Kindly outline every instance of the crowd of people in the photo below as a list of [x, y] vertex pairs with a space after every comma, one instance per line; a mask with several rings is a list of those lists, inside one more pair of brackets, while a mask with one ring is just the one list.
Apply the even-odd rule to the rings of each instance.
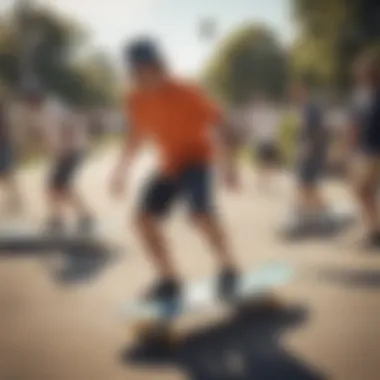
[[[149, 289], [147, 296], [162, 299], [177, 297], [181, 293], [182, 281], [176, 267], [170, 258], [170, 247], [160, 226], [179, 197], [189, 205], [194, 224], [208, 241], [220, 263], [218, 281], [221, 296], [228, 298], [234, 291], [240, 270], [223, 224], [215, 212], [216, 202], [213, 174], [216, 168], [214, 158], [217, 153], [226, 186], [233, 191], [239, 188], [238, 152], [247, 145], [258, 172], [258, 186], [268, 189], [273, 185], [277, 168], [283, 163], [280, 128], [284, 113], [283, 107], [263, 97], [254, 97], [244, 109], [234, 112], [224, 111], [213, 103], [203, 89], [176, 78], [171, 73], [168, 65], [155, 43], [150, 40], [137, 40], [128, 45], [125, 54], [127, 66], [133, 80], [133, 88], [126, 100], [125, 112], [128, 123], [128, 134], [110, 180], [110, 189], [114, 197], [122, 194], [132, 165], [141, 146], [147, 141], [154, 141], [160, 153], [160, 165], [142, 192], [136, 218], [136, 227], [158, 272], [158, 282]], [[328, 214], [330, 205], [326, 203], [321, 181], [325, 175], [331, 141], [338, 141], [339, 163], [351, 168], [345, 181], [352, 189], [361, 207], [367, 230], [366, 243], [372, 247], [380, 247], [380, 222], [377, 204], [377, 187], [380, 171], [380, 65], [377, 56], [366, 54], [360, 56], [355, 65], [353, 75], [355, 85], [351, 105], [326, 107], [314, 94], [314, 88], [307, 78], [301, 78], [294, 82], [289, 91], [291, 102], [298, 112], [299, 126], [295, 138], [296, 161], [293, 171], [297, 188], [295, 199], [294, 213], [306, 217]], [[17, 163], [12, 134], [13, 117], [22, 117], [40, 138], [51, 163], [51, 171], [47, 183], [47, 202], [49, 206], [47, 229], [52, 233], [58, 233], [64, 229], [63, 208], [69, 205], [77, 212], [78, 228], [85, 233], [90, 232], [94, 223], [90, 207], [75, 189], [73, 179], [85, 156], [89, 140], [87, 124], [79, 110], [48, 98], [37, 89], [27, 89], [11, 113], [4, 103], [0, 111], [0, 185], [9, 195], [7, 203], [13, 210], [22, 206], [21, 193], [14, 176]]]

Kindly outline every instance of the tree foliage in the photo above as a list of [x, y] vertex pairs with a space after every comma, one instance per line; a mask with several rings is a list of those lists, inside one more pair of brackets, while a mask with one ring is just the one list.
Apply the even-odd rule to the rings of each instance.
[[[0, 18], [0, 79], [17, 92], [23, 80], [23, 63], [27, 63], [28, 69], [32, 71], [40, 86], [47, 91], [57, 94], [67, 101], [74, 104], [105, 103], [112, 101], [114, 96], [112, 92], [116, 81], [114, 71], [109, 63], [99, 65], [99, 54], [95, 54], [91, 51], [79, 60], [77, 53], [87, 48], [87, 36], [81, 26], [72, 21], [44, 9], [34, 9], [21, 13], [4, 13]], [[100, 82], [93, 79], [94, 75], [100, 78], [108, 78]], [[96, 74], [92, 74], [94, 69], [96, 65]]]
[[250, 100], [256, 94], [262, 94], [274, 98], [280, 97], [284, 92], [287, 76], [287, 54], [285, 50], [277, 39], [273, 32], [263, 26], [249, 24], [243, 26], [231, 34], [224, 40], [206, 69], [204, 76], [205, 81], [215, 94], [228, 104], [240, 104]]
[[380, 4], [378, 0], [293, 0], [294, 13], [298, 26], [298, 38], [293, 46], [292, 57], [294, 73], [306, 72], [305, 71], [314, 73], [322, 83], [331, 84], [339, 88], [344, 88], [348, 81], [350, 64], [357, 54], [364, 49], [380, 43]]

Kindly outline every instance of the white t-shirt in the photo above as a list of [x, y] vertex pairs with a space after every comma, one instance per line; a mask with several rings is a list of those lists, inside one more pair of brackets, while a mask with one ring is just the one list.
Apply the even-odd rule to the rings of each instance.
[[261, 144], [273, 143], [277, 140], [280, 123], [280, 115], [278, 111], [270, 107], [264, 106], [257, 106], [252, 108], [251, 112], [250, 121], [251, 137], [254, 143]]

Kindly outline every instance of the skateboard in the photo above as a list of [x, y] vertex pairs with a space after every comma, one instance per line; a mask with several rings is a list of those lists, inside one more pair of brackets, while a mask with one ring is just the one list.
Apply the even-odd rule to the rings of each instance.
[[116, 243], [110, 238], [113, 235], [111, 229], [97, 226], [94, 230], [88, 233], [81, 233], [77, 232], [73, 229], [66, 230], [61, 233], [50, 233], [36, 223], [20, 223], [17, 224], [0, 227], [0, 250], [4, 251], [37, 250], [90, 250], [93, 248], [106, 246], [113, 249], [117, 249]]
[[302, 216], [294, 214], [287, 218], [285, 220], [282, 224], [280, 231], [281, 235], [286, 238], [301, 238], [315, 236], [327, 236], [332, 235], [351, 225], [355, 222], [355, 213], [347, 207], [341, 207], [339, 208], [334, 208], [327, 212], [327, 213], [315, 215]]
[[176, 343], [183, 337], [175, 324], [181, 316], [191, 316], [221, 306], [225, 306], [233, 310], [248, 312], [263, 310], [276, 310], [282, 306], [280, 300], [274, 295], [274, 290], [290, 281], [294, 273], [294, 269], [290, 266], [282, 263], [273, 263], [264, 265], [241, 275], [238, 281], [236, 291], [233, 298], [224, 302], [218, 295], [216, 279], [210, 279], [189, 285], [183, 289], [182, 297], [178, 300], [165, 302], [138, 300], [126, 302], [122, 310], [122, 315], [130, 322], [134, 336], [137, 340], [144, 343], [164, 345]]

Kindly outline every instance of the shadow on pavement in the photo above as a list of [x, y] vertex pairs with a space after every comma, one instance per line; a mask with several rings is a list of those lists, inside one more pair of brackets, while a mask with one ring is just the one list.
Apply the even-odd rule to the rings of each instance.
[[336, 269], [327, 269], [319, 271], [318, 277], [320, 281], [325, 281], [337, 283], [347, 287], [372, 288], [380, 288], [380, 270], [370, 269], [350, 269], [338, 268]]
[[116, 258], [116, 254], [105, 244], [95, 241], [57, 241], [35, 238], [28, 240], [13, 240], [9, 239], [0, 241], [0, 257], [19, 259], [32, 256], [42, 259], [44, 265], [52, 275], [54, 280], [61, 283], [70, 284], [91, 280], [102, 272], [108, 264]]
[[293, 308], [279, 312], [268, 313], [258, 316], [238, 316], [226, 322], [195, 334], [182, 343], [171, 350], [157, 350], [141, 347], [134, 347], [123, 352], [123, 359], [125, 363], [148, 366], [172, 365], [184, 371], [189, 379], [200, 380], [319, 380], [326, 379], [300, 360], [290, 354], [281, 344], [281, 336], [286, 330], [300, 327], [307, 319], [307, 312], [301, 308]]

